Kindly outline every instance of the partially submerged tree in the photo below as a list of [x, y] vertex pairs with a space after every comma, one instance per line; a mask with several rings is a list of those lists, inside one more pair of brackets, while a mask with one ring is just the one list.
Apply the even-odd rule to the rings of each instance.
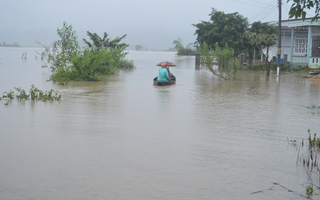
[[250, 58], [253, 58], [253, 51], [254, 51], [261, 55], [263, 53], [262, 50], [266, 48], [267, 52], [263, 55], [266, 57], [266, 68], [267, 76], [269, 76], [270, 72], [270, 67], [269, 54], [268, 56], [269, 51], [269, 47], [273, 46], [276, 42], [276, 36], [277, 28], [273, 26], [266, 23], [256, 22], [254, 22], [251, 26], [249, 30], [244, 34], [244, 38], [245, 38], [247, 42], [248, 52]]
[[[113, 68], [133, 68], [133, 64], [132, 61], [126, 61], [125, 56], [129, 53], [125, 51], [126, 49], [129, 45], [121, 41], [127, 36], [126, 34], [120, 37], [117, 37], [113, 39], [108, 38], [108, 35], [105, 31], [103, 38], [99, 37], [96, 33], [92, 33], [88, 31], [87, 30], [87, 34], [90, 38], [92, 42], [90, 42], [85, 39], [83, 39], [89, 49], [94, 52], [98, 52], [105, 51], [104, 55], [108, 57], [103, 59], [105, 59], [105, 63], [103, 64], [111, 65], [112, 62]], [[109, 72], [113, 72], [113, 70], [106, 70]], [[109, 57], [111, 54], [112, 58]]]
[[114, 50], [119, 49], [123, 50], [127, 48], [128, 46], [128, 45], [124, 43], [120, 43], [126, 36], [126, 34], [120, 37], [116, 37], [115, 39], [111, 40], [108, 36], [107, 32], [104, 32], [104, 34], [102, 38], [97, 35], [99, 34], [95, 33], [91, 33], [90, 31], [87, 31], [87, 35], [88, 35], [91, 41], [92, 42], [90, 42], [85, 39], [83, 39], [83, 40], [88, 47], [89, 48], [94, 51], [98, 51], [101, 49], [105, 49]]
[[265, 59], [266, 57], [266, 68], [267, 76], [269, 76], [270, 72], [270, 66], [271, 60], [269, 60], [269, 47], [275, 44], [275, 34], [270, 34], [251, 32], [249, 32], [245, 34], [245, 36], [253, 47], [258, 49], [260, 53], [262, 50], [262, 49], [266, 48]]
[[177, 38], [179, 39], [173, 41], [174, 46], [175, 44], [175, 49], [177, 50], [177, 54], [180, 55], [195, 55], [196, 51], [193, 47], [193, 43], [189, 43], [186, 47], [183, 46], [183, 42], [181, 38]]
[[[259, 21], [260, 22], [256, 22], [252, 23], [248, 31], [244, 34], [244, 38], [246, 39], [247, 52], [249, 56], [249, 63], [252, 64], [252, 59], [256, 59], [254, 57], [254, 53], [255, 51], [256, 55], [261, 55], [262, 51], [262, 49], [268, 46], [271, 46], [275, 44], [275, 34], [277, 33], [277, 28], [274, 26], [267, 23], [263, 23]], [[263, 38], [264, 36], [260, 39], [256, 38], [262, 35], [273, 35], [274, 35], [274, 40], [270, 41], [268, 40], [264, 41]]]
[[51, 79], [60, 83], [60, 84], [64, 84], [71, 80], [82, 81], [82, 80], [89, 81], [95, 81], [100, 79], [100, 75], [112, 74], [116, 68], [133, 68], [133, 62], [125, 59], [126, 54], [125, 50], [128, 45], [120, 41], [127, 35], [110, 40], [106, 31], [101, 39], [96, 33], [86, 32], [92, 41], [92, 43], [84, 39], [84, 41], [87, 45], [87, 49], [81, 50], [78, 44], [76, 34], [71, 25], [69, 27], [65, 21], [62, 29], [57, 29], [58, 35], [60, 36], [60, 40], [54, 42], [52, 48], [46, 47], [44, 52], [42, 53], [42, 57], [48, 62], [43, 66], [46, 67], [50, 64], [50, 68], [53, 72]]
[[49, 67], [48, 64], [50, 65], [50, 69], [54, 72], [58, 70], [59, 68], [63, 67], [67, 67], [71, 65], [71, 57], [80, 53], [80, 47], [78, 42], [77, 39], [76, 31], [74, 30], [73, 29], [71, 25], [69, 25], [65, 22], [63, 22], [63, 26], [61, 29], [57, 28], [57, 33], [61, 40], [57, 40], [53, 42], [52, 48], [48, 47], [44, 47], [45, 49], [41, 54], [41, 59], [42, 61], [46, 61], [42, 67], [47, 68], [45, 67]]
[[205, 42], [201, 47], [201, 65], [208, 69], [210, 71], [215, 75], [226, 80], [235, 79], [237, 70], [238, 63], [236, 59], [234, 59], [234, 51], [233, 49], [226, 46], [222, 48], [217, 44], [216, 43], [215, 49], [210, 48]]

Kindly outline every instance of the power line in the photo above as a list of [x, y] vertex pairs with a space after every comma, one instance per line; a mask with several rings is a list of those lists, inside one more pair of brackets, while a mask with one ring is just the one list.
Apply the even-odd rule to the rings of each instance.
[[254, 6], [262, 7], [264, 6], [260, 5], [261, 4], [259, 1], [259, 4], [249, 4], [251, 3], [240, 1], [242, 0], [233, 0], [231, 1], [237, 2], [242, 4]]
[[255, 15], [254, 18], [262, 19], [264, 18], [276, 9], [277, 5], [277, 4], [276, 0], [272, 0], [274, 1], [272, 2], [266, 6], [263, 10]]
[[249, 21], [256, 20], [256, 21], [260, 21], [266, 17], [271, 13], [275, 11], [273, 10], [277, 10], [278, 5], [277, 0], [273, 0], [270, 4], [266, 4], [268, 5], [262, 10], [258, 13], [249, 19]]
[[260, 2], [260, 1], [253, 0], [249, 0], [260, 4], [267, 5], [268, 7], [268, 4]]

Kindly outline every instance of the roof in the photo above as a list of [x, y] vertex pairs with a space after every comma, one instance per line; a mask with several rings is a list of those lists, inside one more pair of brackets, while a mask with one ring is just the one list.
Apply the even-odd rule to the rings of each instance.
[[[281, 26], [284, 27], [292, 28], [294, 27], [298, 27], [315, 26], [320, 26], [320, 21], [312, 21], [313, 18], [306, 18], [305, 20], [299, 19], [282, 20], [281, 22]], [[271, 22], [267, 22], [271, 25], [278, 26], [278, 21], [273, 21]]]

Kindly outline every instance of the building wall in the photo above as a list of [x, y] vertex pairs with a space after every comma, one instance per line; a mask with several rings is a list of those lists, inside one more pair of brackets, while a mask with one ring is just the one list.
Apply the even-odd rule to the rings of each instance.
[[[312, 68], [320, 68], [320, 21], [314, 22], [309, 18], [304, 21], [302, 20], [283, 20], [281, 23], [282, 28], [281, 33], [281, 60], [284, 59], [284, 55], [287, 55], [287, 61], [290, 62], [292, 61], [291, 65], [296, 66], [300, 65], [303, 66], [308, 66]], [[272, 57], [277, 56], [278, 42], [277, 40], [275, 45], [269, 48], [269, 58], [271, 61]], [[278, 22], [269, 22], [269, 24], [274, 26], [278, 26]], [[311, 36], [308, 40], [309, 35], [308, 32], [310, 26], [312, 30]], [[292, 29], [294, 29], [293, 43], [291, 46], [292, 40]], [[266, 54], [266, 48], [262, 51]], [[312, 40], [314, 40], [314, 45], [312, 44]], [[319, 36], [318, 38], [314, 36]]]

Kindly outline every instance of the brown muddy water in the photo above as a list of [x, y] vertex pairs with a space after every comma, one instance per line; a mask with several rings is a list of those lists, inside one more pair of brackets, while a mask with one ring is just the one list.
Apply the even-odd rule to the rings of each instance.
[[[240, 72], [238, 81], [223, 81], [204, 69], [196, 71], [194, 57], [178, 56], [171, 52], [159, 52], [129, 51], [128, 59], [135, 61], [136, 69], [131, 71], [121, 71], [98, 82], [76, 82], [62, 87], [47, 80], [51, 73], [46, 69], [40, 68], [40, 62], [34, 48], [0, 48], [0, 95], [19, 86], [28, 91], [33, 84], [41, 90], [57, 89], [62, 95], [61, 102], [38, 102], [13, 100], [6, 106], [6, 100], [0, 101], [0, 199], [12, 200], [39, 199], [241, 199], [305, 199], [298, 194], [305, 194], [303, 183], [309, 181], [304, 168], [296, 165], [297, 149], [288, 140], [308, 138], [307, 128], [311, 128], [311, 133], [319, 131], [320, 111], [308, 109], [305, 106], [320, 105], [320, 84], [307, 82], [299, 75], [292, 73], [283, 73], [279, 80], [273, 72], [267, 81], [264, 73], [247, 71]], [[164, 60], [172, 61], [178, 65], [170, 70], [177, 78], [177, 85], [160, 87], [152, 85], [152, 79], [158, 74], [156, 64]], [[272, 183], [277, 183], [293, 191], [291, 192]], [[27, 59], [21, 59], [22, 53], [27, 53]]]

